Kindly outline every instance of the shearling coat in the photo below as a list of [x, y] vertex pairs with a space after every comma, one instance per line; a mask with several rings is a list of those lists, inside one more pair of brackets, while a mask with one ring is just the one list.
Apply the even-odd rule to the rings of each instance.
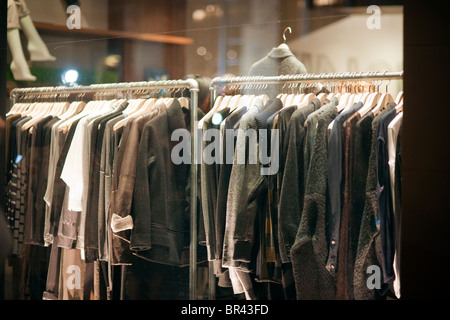
[[297, 294], [297, 299], [318, 300], [327, 300], [334, 299], [335, 295], [334, 279], [331, 273], [326, 269], [326, 265], [328, 250], [326, 235], [327, 181], [328, 164], [327, 143], [327, 128], [329, 124], [337, 115], [336, 100], [321, 108], [321, 112], [318, 116], [317, 121], [317, 130], [315, 136], [311, 159], [310, 166], [306, 180], [304, 202], [299, 228], [293, 245], [290, 252], [295, 283]]

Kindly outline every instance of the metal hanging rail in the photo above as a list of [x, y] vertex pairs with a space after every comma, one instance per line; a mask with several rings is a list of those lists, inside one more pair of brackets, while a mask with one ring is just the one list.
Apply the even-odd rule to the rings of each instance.
[[85, 93], [108, 92], [127, 91], [136, 90], [153, 89], [176, 88], [187, 88], [192, 92], [198, 92], [198, 83], [193, 79], [189, 79], [185, 80], [172, 80], [152, 81], [130, 82], [99, 84], [94, 84], [85, 86], [81, 85], [69, 86], [39, 87], [25, 88], [16, 88], [11, 91], [10, 96], [13, 104], [19, 97], [27, 95], [40, 95], [66, 93], [79, 93], [77, 94]]
[[198, 82], [193, 79], [188, 79], [184, 80], [171, 80], [153, 81], [131, 82], [100, 84], [94, 84], [86, 86], [79, 85], [73, 86], [40, 87], [26, 88], [16, 88], [11, 91], [10, 98], [14, 105], [20, 97], [34, 95], [45, 95], [69, 93], [74, 94], [126, 91], [140, 90], [186, 88], [190, 90], [190, 103], [191, 143], [191, 155], [190, 178], [191, 184], [190, 191], [190, 238], [189, 277], [189, 295], [191, 300], [197, 299], [197, 241], [198, 237], [197, 232], [198, 217], [197, 216], [197, 199], [198, 191], [197, 182], [198, 170], [195, 164], [194, 158], [197, 153], [198, 138], [195, 124], [197, 119], [198, 95], [199, 89]]
[[308, 74], [283, 75], [277, 76], [251, 76], [229, 77], [216, 77], [211, 82], [210, 91], [212, 91], [211, 98], [213, 102], [216, 97], [218, 87], [232, 84], [241, 85], [252, 85], [275, 84], [317, 82], [327, 82], [350, 81], [377, 80], [403, 80], [403, 71], [389, 72], [391, 71], [385, 71], [383, 72], [354, 72], [332, 73]]
[[274, 76], [256, 76], [218, 77], [214, 78], [211, 83], [211, 87], [226, 84], [243, 84], [247, 83], [252, 84], [267, 84], [271, 83], [273, 84], [289, 82], [291, 83], [314, 82], [339, 81], [354, 80], [372, 80], [376, 79], [381, 80], [399, 80], [403, 79], [403, 71], [391, 72], [386, 71], [382, 72], [355, 72], [333, 73], [307, 74], [284, 75]]

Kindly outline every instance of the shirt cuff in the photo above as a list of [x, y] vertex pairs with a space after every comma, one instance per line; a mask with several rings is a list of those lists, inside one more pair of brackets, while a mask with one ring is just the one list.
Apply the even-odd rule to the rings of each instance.
[[130, 230], [133, 229], [133, 220], [130, 214], [124, 217], [120, 217], [120, 216], [114, 213], [113, 214], [111, 220], [111, 227], [113, 232], [115, 233], [126, 230]]

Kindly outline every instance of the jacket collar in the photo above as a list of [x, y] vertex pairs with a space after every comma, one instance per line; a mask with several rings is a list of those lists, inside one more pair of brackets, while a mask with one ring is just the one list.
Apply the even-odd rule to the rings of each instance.
[[275, 47], [269, 52], [267, 56], [271, 58], [284, 58], [289, 56], [293, 56], [293, 54], [287, 46], [283, 46], [279, 47]]
[[182, 108], [178, 100], [179, 99], [174, 99], [171, 105], [167, 108], [166, 112], [167, 112], [168, 123], [169, 135], [170, 133], [171, 135], [174, 130], [182, 128], [186, 129], [186, 125], [185, 118]]
[[314, 109], [316, 110], [320, 108], [321, 106], [321, 102], [318, 98], [314, 98], [311, 102], [313, 105], [314, 103]]

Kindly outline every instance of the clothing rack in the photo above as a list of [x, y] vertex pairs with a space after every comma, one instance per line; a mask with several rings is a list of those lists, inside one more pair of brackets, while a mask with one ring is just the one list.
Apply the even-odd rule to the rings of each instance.
[[[210, 84], [210, 104], [212, 109], [218, 94], [219, 88], [225, 88], [229, 85], [234, 85], [250, 89], [258, 89], [262, 94], [267, 85], [283, 85], [290, 84], [313, 83], [321, 83], [326, 84], [332, 82], [336, 83], [343, 82], [368, 81], [380, 80], [403, 80], [403, 71], [385, 71], [381, 72], [349, 72], [331, 73], [309, 74], [280, 75], [278, 76], [248, 76], [226, 77], [217, 77], [213, 78]], [[209, 267], [209, 279], [210, 283], [215, 283], [215, 277], [212, 264], [210, 262]], [[208, 295], [210, 299], [214, 299], [215, 295], [215, 286], [210, 285]]]
[[[190, 93], [190, 110], [196, 110], [198, 105], [198, 95], [199, 89], [198, 82], [193, 79], [187, 79], [185, 80], [171, 80], [153, 81], [131, 82], [100, 84], [65, 86], [46, 87], [16, 88], [11, 91], [10, 96], [13, 105], [21, 98], [28, 96], [45, 96], [63, 94], [78, 94], [116, 92], [126, 93], [140, 90], [171, 89], [188, 89]], [[196, 183], [192, 183], [190, 190], [190, 243], [189, 272], [189, 295], [192, 300], [196, 299], [197, 291], [197, 227], [198, 223], [197, 218], [197, 199], [198, 189]], [[194, 125], [197, 121], [197, 112], [190, 112], [191, 132], [191, 156], [197, 155], [197, 132]], [[197, 181], [198, 170], [196, 165], [190, 165], [190, 177], [191, 181]], [[193, 159], [190, 163], [195, 163]]]

